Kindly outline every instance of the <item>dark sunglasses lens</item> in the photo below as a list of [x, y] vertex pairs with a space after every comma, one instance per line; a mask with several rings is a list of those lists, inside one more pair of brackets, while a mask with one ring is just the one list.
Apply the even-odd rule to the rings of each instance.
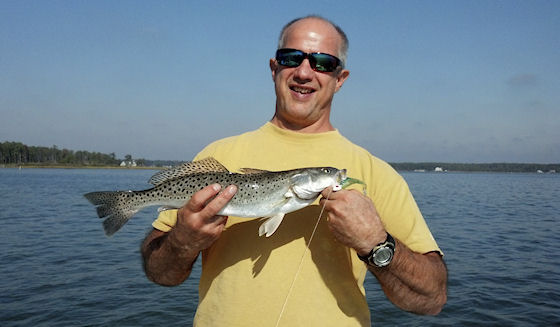
[[315, 70], [322, 72], [332, 72], [338, 67], [339, 63], [338, 59], [336, 57], [326, 54], [319, 53], [315, 53], [310, 56], [314, 59], [312, 65]]
[[[311, 66], [313, 70], [321, 72], [333, 72], [340, 64], [340, 60], [337, 58], [331, 55], [323, 53], [311, 53], [308, 58]], [[288, 67], [298, 67], [303, 61], [306, 58], [307, 54], [299, 50], [293, 49], [279, 49], [276, 53], [276, 59], [280, 65]]]
[[284, 66], [291, 67], [296, 67], [298, 66], [302, 63], [305, 56], [302, 51], [292, 50], [278, 50], [276, 54], [276, 58], [279, 64]]

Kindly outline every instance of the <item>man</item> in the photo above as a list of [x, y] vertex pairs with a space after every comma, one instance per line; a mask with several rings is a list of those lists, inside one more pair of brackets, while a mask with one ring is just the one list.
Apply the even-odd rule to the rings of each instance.
[[[198, 255], [202, 253], [203, 268], [199, 288], [199, 303], [194, 324], [205, 326], [370, 326], [370, 317], [363, 284], [367, 269], [375, 275], [388, 298], [401, 309], [421, 314], [437, 314], [446, 301], [446, 270], [440, 251], [404, 181], [390, 166], [344, 138], [330, 123], [331, 100], [349, 76], [349, 71], [344, 69], [348, 41], [340, 28], [320, 17], [310, 16], [289, 23], [282, 31], [276, 57], [269, 61], [277, 97], [275, 113], [272, 120], [257, 130], [215, 142], [202, 151], [196, 159], [212, 156], [233, 172], [245, 167], [275, 171], [314, 166], [330, 166], [347, 169], [350, 176], [367, 182], [367, 197], [357, 190], [323, 191], [320, 203], [287, 215], [275, 234], [268, 238], [258, 236], [259, 219], [216, 216], [217, 212], [235, 195], [236, 186], [211, 185], [196, 193], [186, 205], [178, 210], [164, 211], [153, 224], [154, 228], [141, 246], [147, 277], [161, 285], [178, 285], [187, 278]], [[321, 220], [306, 253], [306, 247], [323, 205], [327, 214]]]

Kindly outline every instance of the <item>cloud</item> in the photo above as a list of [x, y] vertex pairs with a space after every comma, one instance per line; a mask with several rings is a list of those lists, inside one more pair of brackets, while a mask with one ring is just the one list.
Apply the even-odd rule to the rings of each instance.
[[522, 73], [514, 75], [507, 80], [507, 84], [512, 87], [528, 87], [536, 85], [538, 81], [538, 77], [534, 74], [530, 73]]

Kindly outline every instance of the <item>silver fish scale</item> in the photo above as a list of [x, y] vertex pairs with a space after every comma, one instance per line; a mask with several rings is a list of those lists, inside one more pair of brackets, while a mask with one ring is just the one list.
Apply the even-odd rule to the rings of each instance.
[[293, 172], [277, 173], [262, 173], [249, 175], [225, 173], [219, 173], [212, 173], [196, 174], [181, 178], [174, 179], [161, 184], [149, 190], [132, 192], [136, 196], [132, 201], [138, 203], [147, 204], [155, 201], [159, 203], [162, 201], [169, 202], [168, 204], [176, 204], [178, 200], [186, 202], [190, 199], [195, 192], [211, 184], [217, 183], [224, 187], [234, 184], [239, 188], [234, 198], [230, 201], [230, 205], [260, 203], [265, 198], [276, 192], [281, 191], [286, 192], [290, 186], [285, 182]]
[[[246, 175], [235, 175], [237, 178], [227, 183], [234, 184], [238, 187], [238, 191], [232, 200], [234, 205], [235, 203], [244, 204], [262, 203], [262, 200], [279, 192], [286, 192], [289, 188], [288, 181], [293, 172], [289, 173], [278, 173], [274, 174], [270, 173], [265, 173]], [[247, 181], [247, 176], [251, 177]], [[242, 183], [238, 183], [240, 179]], [[238, 176], [244, 176], [241, 178]]]

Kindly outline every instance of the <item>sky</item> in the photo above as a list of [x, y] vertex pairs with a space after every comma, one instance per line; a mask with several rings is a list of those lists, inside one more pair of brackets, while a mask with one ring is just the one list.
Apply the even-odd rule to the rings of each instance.
[[322, 15], [342, 27], [350, 39], [348, 62], [350, 77], [334, 98], [331, 121], [343, 135], [381, 159], [391, 162], [485, 162], [560, 163], [560, 1], [283, 1], [50, 1], [0, 0], [0, 142], [11, 141], [32, 145], [91, 151], [156, 160], [189, 160], [206, 145], [215, 140], [258, 128], [273, 117], [275, 101], [274, 89], [268, 64], [275, 51], [280, 28], [293, 18], [314, 14]]

